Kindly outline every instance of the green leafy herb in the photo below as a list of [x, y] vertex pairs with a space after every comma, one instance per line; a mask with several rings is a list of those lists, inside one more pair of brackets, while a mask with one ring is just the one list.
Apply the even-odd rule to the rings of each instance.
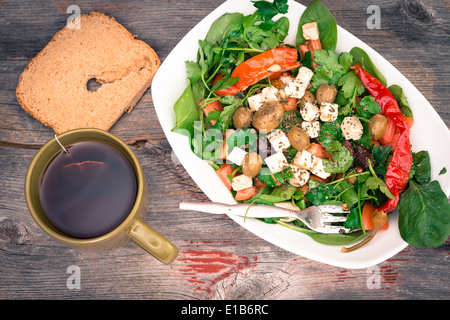
[[361, 95], [365, 90], [365, 88], [363, 84], [360, 79], [356, 76], [354, 72], [348, 72], [338, 80], [338, 85], [342, 87], [342, 92], [343, 90], [344, 97], [349, 98], [353, 96], [356, 93], [357, 96]]
[[226, 141], [228, 148], [230, 151], [235, 147], [244, 147], [250, 152], [255, 152], [257, 149], [257, 142], [258, 136], [255, 130], [250, 128], [245, 129], [239, 129], [230, 134]]
[[328, 184], [320, 184], [314, 188], [310, 189], [305, 195], [305, 198], [309, 200], [312, 204], [316, 206], [324, 203], [330, 200], [334, 199], [334, 197], [337, 193], [337, 191], [332, 185]]
[[360, 101], [356, 107], [357, 111], [356, 114], [361, 117], [367, 119], [371, 118], [372, 116], [381, 112], [381, 108], [377, 101], [376, 102], [374, 97], [370, 96], [364, 96]]
[[343, 141], [344, 139], [342, 131], [337, 125], [336, 122], [325, 122], [321, 125], [320, 129], [320, 133], [318, 139], [321, 145], [325, 147], [326, 149], [331, 147], [331, 144], [335, 141]]
[[345, 172], [349, 169], [352, 164], [354, 160], [349, 150], [342, 145], [339, 141], [333, 141], [327, 149], [331, 156], [331, 160], [325, 158], [323, 161], [324, 170], [329, 173], [341, 173]]
[[447, 171], [448, 170], [444, 167], [440, 170], [439, 175], [442, 175], [446, 173]]
[[383, 181], [378, 177], [374, 171], [370, 160], [368, 161], [369, 167], [369, 171], [371, 172], [372, 176], [368, 178], [365, 182], [368, 188], [373, 190], [378, 189], [388, 197], [388, 198], [393, 199], [394, 197], [390, 191], [389, 190], [384, 181]]

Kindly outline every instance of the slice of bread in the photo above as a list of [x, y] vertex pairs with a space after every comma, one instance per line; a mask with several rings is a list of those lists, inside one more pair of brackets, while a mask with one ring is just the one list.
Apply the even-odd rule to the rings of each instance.
[[[151, 84], [153, 77], [160, 65], [160, 61], [154, 50], [144, 42], [137, 39], [113, 18], [95, 12], [81, 15], [80, 29], [71, 29], [67, 26], [57, 33], [44, 49], [36, 57], [32, 59], [21, 75], [16, 91], [17, 98], [22, 107], [33, 116], [46, 125], [52, 127], [56, 134], [78, 128], [96, 128], [108, 130], [126, 111], [130, 112]], [[96, 92], [88, 90], [87, 84], [90, 79], [94, 79], [102, 85]]]

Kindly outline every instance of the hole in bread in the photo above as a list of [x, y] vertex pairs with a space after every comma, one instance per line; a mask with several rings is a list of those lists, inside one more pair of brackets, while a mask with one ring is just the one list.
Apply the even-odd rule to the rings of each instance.
[[88, 91], [92, 92], [96, 92], [102, 85], [102, 84], [98, 82], [96, 78], [93, 78], [89, 79], [86, 85]]

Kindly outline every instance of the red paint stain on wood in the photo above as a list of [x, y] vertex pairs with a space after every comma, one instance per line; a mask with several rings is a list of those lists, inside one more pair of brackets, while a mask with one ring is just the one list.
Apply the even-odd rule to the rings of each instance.
[[215, 284], [229, 277], [239, 271], [255, 268], [257, 259], [256, 255], [253, 259], [251, 259], [245, 256], [241, 256], [226, 252], [217, 250], [188, 250], [180, 253], [180, 257], [176, 260], [181, 264], [178, 267], [183, 275], [189, 277], [187, 281], [196, 285], [195, 290], [200, 294], [211, 294], [211, 287]]

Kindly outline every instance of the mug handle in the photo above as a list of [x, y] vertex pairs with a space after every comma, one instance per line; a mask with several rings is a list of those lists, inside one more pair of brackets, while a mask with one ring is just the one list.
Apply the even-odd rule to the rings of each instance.
[[136, 219], [135, 221], [127, 233], [130, 238], [138, 245], [146, 251], [162, 262], [166, 264], [170, 264], [174, 261], [178, 254], [178, 249], [168, 240], [140, 219]]

